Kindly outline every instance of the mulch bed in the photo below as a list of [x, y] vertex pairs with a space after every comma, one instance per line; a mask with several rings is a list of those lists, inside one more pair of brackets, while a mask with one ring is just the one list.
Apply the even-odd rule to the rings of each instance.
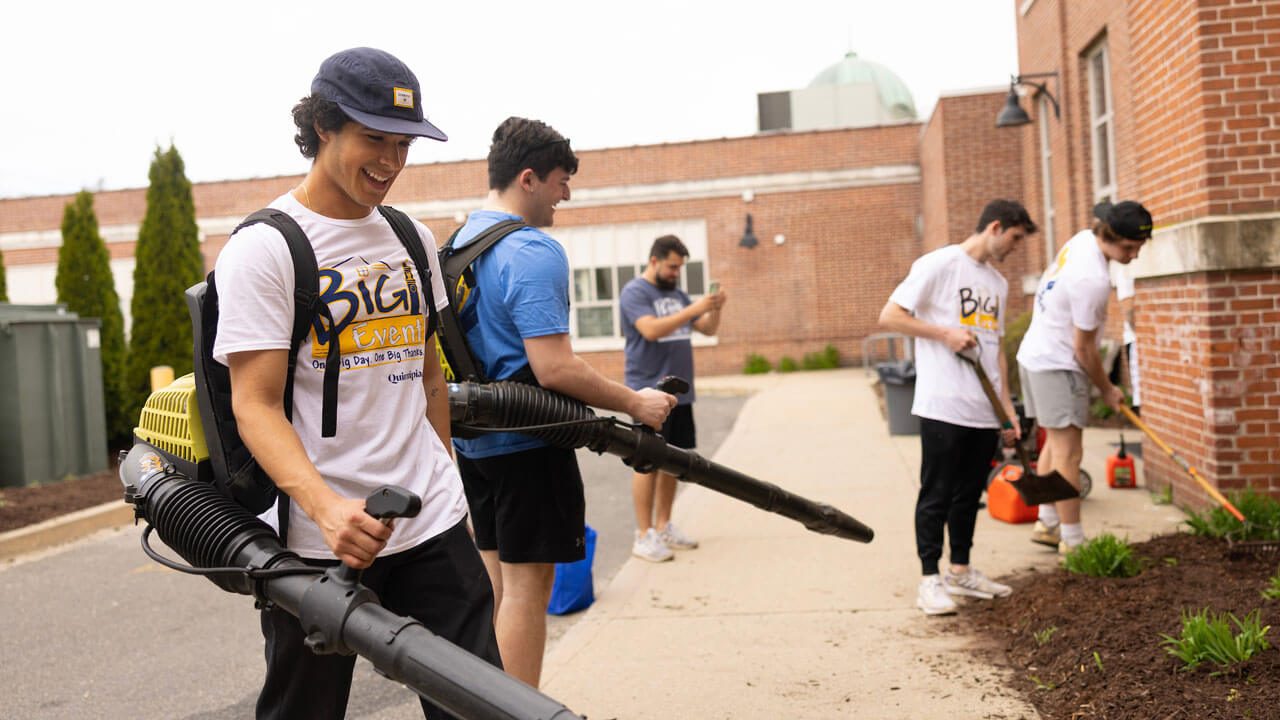
[[68, 513], [112, 501], [123, 502], [123, 487], [114, 468], [95, 474], [38, 486], [15, 488], [0, 488], [0, 532], [16, 529]]
[[[1046, 720], [1079, 720], [1099, 718], [1142, 718], [1152, 720], [1211, 720], [1221, 718], [1280, 718], [1280, 651], [1274, 647], [1218, 676], [1216, 666], [1202, 665], [1194, 671], [1181, 671], [1182, 661], [1167, 653], [1160, 634], [1182, 637], [1182, 611], [1196, 612], [1208, 607], [1215, 613], [1233, 612], [1239, 619], [1259, 608], [1263, 626], [1280, 623], [1280, 600], [1266, 600], [1260, 595], [1277, 571], [1278, 556], [1229, 559], [1227, 542], [1178, 532], [1133, 545], [1135, 558], [1151, 558], [1150, 568], [1134, 578], [1094, 578], [1061, 570], [1021, 574], [1006, 581], [1015, 589], [1012, 597], [971, 605], [951, 621], [948, 630], [985, 639], [977, 652], [987, 661], [1010, 668], [1013, 686], [1024, 693]], [[1267, 639], [1280, 647], [1279, 633], [1271, 632]], [[1045, 630], [1057, 627], [1043, 644]]]

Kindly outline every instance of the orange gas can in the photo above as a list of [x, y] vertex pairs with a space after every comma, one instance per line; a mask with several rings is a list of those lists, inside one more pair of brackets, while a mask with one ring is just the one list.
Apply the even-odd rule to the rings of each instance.
[[987, 489], [987, 506], [990, 515], [999, 520], [1013, 524], [1033, 522], [1038, 519], [1038, 507], [1026, 505], [1011, 483], [1020, 479], [1022, 475], [1022, 467], [1009, 463], [1004, 463], [995, 470]]
[[1106, 469], [1108, 485], [1113, 488], [1136, 488], [1136, 481], [1134, 475], [1135, 464], [1132, 456], [1127, 455], [1122, 433], [1119, 448], [1116, 454], [1107, 458]]

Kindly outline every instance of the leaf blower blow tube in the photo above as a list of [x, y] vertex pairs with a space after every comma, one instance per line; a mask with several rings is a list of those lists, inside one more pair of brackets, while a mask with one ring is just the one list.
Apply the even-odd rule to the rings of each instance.
[[369, 660], [380, 673], [403, 684], [442, 709], [463, 720], [583, 720], [565, 706], [436, 635], [412, 618], [395, 615], [382, 606], [373, 592], [359, 584], [359, 571], [341, 564], [327, 570], [309, 566], [285, 548], [271, 528], [209, 484], [184, 475], [167, 462], [148, 444], [139, 442], [124, 457], [119, 468], [126, 500], [135, 506], [136, 517], [147, 520], [167, 545], [226, 591], [253, 595], [262, 603], [271, 603], [298, 618], [306, 635], [306, 644], [318, 654], [357, 654]]
[[660, 470], [682, 480], [697, 484], [799, 522], [812, 531], [865, 543], [873, 540], [874, 530], [830, 505], [813, 501], [708, 460], [697, 453], [670, 445], [649, 428], [626, 425], [612, 418], [601, 418], [580, 402], [554, 392], [527, 384], [508, 382], [481, 384], [463, 382], [448, 384], [451, 423], [471, 432], [492, 432], [504, 429], [536, 438], [554, 446], [569, 449], [585, 447], [594, 452], [620, 456], [623, 462], [642, 474]]

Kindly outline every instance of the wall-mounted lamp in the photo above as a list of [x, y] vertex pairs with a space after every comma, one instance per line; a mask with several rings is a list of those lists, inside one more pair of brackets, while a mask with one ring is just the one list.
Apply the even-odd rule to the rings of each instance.
[[1046, 84], [1029, 81], [1028, 78], [1058, 78], [1058, 72], [1019, 75], [1011, 77], [1010, 90], [1006, 100], [1006, 105], [999, 114], [996, 123], [996, 127], [1012, 127], [1025, 125], [1030, 123], [1031, 119], [1025, 111], [1021, 108], [1016, 90], [1017, 85], [1025, 85], [1033, 87], [1046, 96], [1053, 106], [1055, 117], [1060, 117], [1059, 105], [1057, 101], [1048, 90]]
[[759, 241], [753, 232], [752, 216], [748, 213], [746, 216], [746, 225], [744, 233], [740, 239], [738, 245], [745, 248], [753, 248], [757, 246]]

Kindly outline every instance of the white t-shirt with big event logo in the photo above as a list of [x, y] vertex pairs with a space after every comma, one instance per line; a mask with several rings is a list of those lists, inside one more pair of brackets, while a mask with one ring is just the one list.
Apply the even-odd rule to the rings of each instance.
[[1044, 271], [1037, 290], [1032, 319], [1017, 355], [1017, 362], [1029, 371], [1038, 372], [1057, 370], [1084, 371], [1075, 357], [1075, 330], [1092, 331], [1101, 328], [1106, 320], [1107, 304], [1111, 288], [1108, 261], [1091, 229], [1076, 234], [1063, 246], [1054, 262]]
[[[383, 555], [407, 550], [459, 523], [468, 510], [456, 466], [426, 418], [426, 401], [422, 379], [425, 362], [438, 362], [426, 342], [427, 314], [419, 286], [424, 274], [412, 271], [406, 250], [379, 211], [357, 220], [334, 219], [315, 214], [287, 193], [270, 204], [294, 217], [311, 242], [319, 270], [319, 289], [335, 320], [341, 350], [336, 437], [321, 438], [324, 369], [329, 337], [318, 338], [315, 326], [300, 347], [294, 379], [292, 422], [311, 461], [329, 486], [346, 498], [365, 498], [376, 488], [390, 483], [420, 495], [423, 509], [415, 518], [399, 518]], [[214, 358], [225, 365], [230, 352], [289, 348], [295, 309], [293, 264], [285, 240], [273, 227], [259, 223], [234, 234], [220, 253], [215, 268], [220, 308]], [[294, 503], [290, 505], [289, 547], [304, 558], [333, 558], [316, 524]], [[414, 222], [428, 254], [432, 294], [438, 310], [448, 304], [432, 236], [424, 226]], [[260, 516], [275, 528], [275, 507]]]
[[[944, 247], [918, 258], [913, 264], [907, 277], [890, 296], [891, 301], [914, 314], [917, 319], [935, 325], [968, 330], [978, 339], [980, 363], [997, 391], [1002, 386], [999, 365], [1000, 341], [1004, 328], [1003, 310], [1007, 299], [1007, 280], [991, 264], [975, 260], [957, 244]], [[926, 338], [915, 338], [916, 377], [912, 413], [917, 416], [972, 428], [999, 428], [1000, 423], [974, 369], [940, 341]]]

